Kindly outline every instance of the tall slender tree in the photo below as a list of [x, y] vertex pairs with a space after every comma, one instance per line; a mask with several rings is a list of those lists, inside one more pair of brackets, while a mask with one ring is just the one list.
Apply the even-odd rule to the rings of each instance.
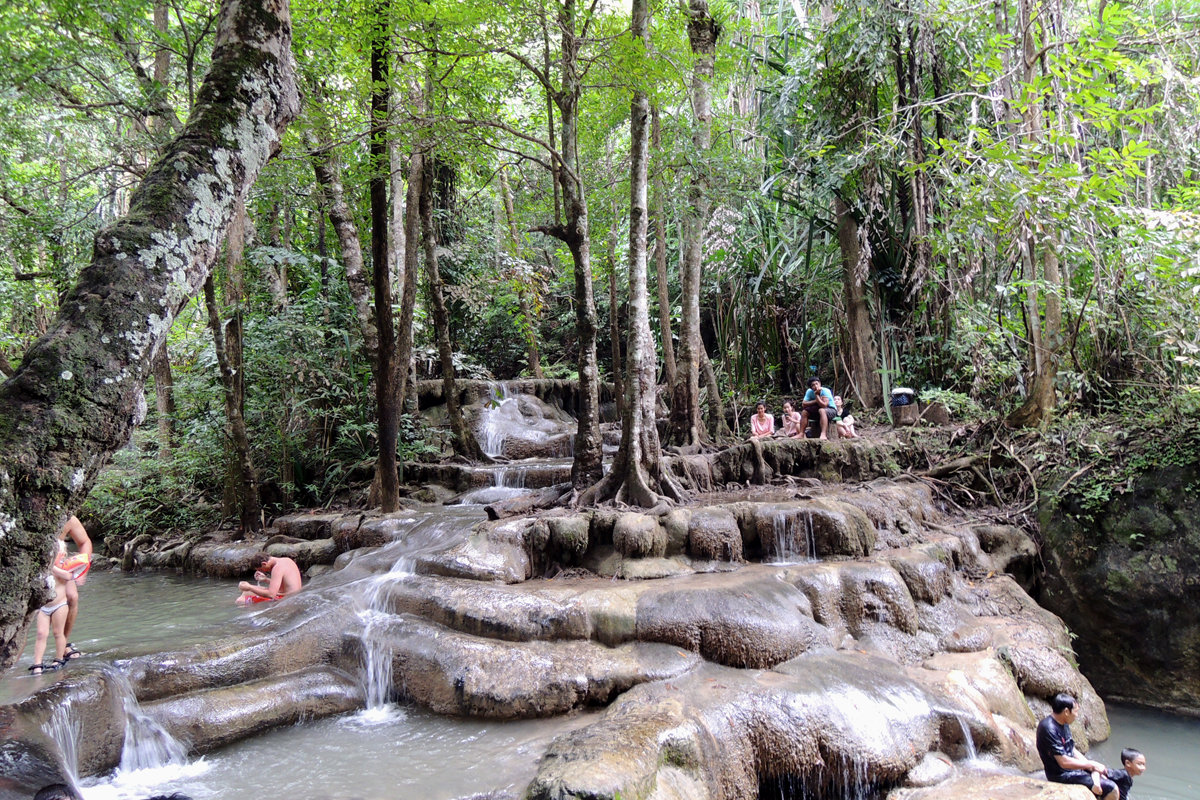
[[372, 87], [371, 98], [371, 125], [369, 150], [371, 161], [370, 186], [372, 271], [376, 325], [379, 345], [376, 372], [377, 435], [379, 450], [377, 469], [380, 508], [385, 513], [395, 511], [399, 505], [399, 484], [397, 458], [399, 399], [396, 389], [395, 336], [392, 309], [392, 292], [388, 247], [390, 224], [387, 195], [390, 171], [388, 122], [391, 93], [389, 82], [390, 40], [390, 0], [374, 0], [370, 63]]
[[[647, 232], [648, 228], [648, 179], [650, 104], [645, 88], [637, 86], [631, 102], [631, 152], [629, 266], [629, 318], [626, 355], [626, 401], [623, 414], [621, 443], [609, 473], [582, 497], [584, 501], [613, 499], [647, 508], [663, 507], [667, 500], [681, 500], [684, 492], [671, 477], [663, 460], [656, 423], [657, 391], [657, 357], [649, 321]], [[648, 46], [650, 14], [648, 0], [633, 0], [631, 30], [635, 50], [644, 53]]]
[[719, 28], [710, 11], [707, 0], [688, 0], [688, 37], [694, 58], [690, 94], [693, 118], [691, 163], [689, 167], [689, 186], [683, 233], [683, 255], [681, 269], [682, 306], [679, 376], [674, 386], [675, 393], [671, 405], [671, 442], [683, 446], [697, 446], [708, 438], [700, 412], [700, 376], [703, 345], [700, 338], [700, 275], [702, 266], [704, 234], [711, 214], [708, 160], [712, 142], [712, 105], [711, 90]]

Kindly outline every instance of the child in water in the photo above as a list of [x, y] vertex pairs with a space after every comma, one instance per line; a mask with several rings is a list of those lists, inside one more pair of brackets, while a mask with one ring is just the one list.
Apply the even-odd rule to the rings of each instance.
[[1146, 770], [1146, 757], [1139, 751], [1132, 748], [1124, 748], [1121, 753], [1121, 758], [1123, 769], [1111, 769], [1106, 770], [1106, 776], [1117, 785], [1119, 792], [1119, 800], [1127, 800], [1132, 786], [1132, 779], [1143, 774]]
[[[28, 668], [34, 676], [61, 668], [67, 661], [65, 655], [66, 645], [65, 626], [68, 614], [67, 601], [67, 582], [72, 579], [71, 573], [57, 565], [65, 554], [65, 544], [61, 540], [57, 543], [59, 550], [54, 563], [50, 569], [51, 574], [48, 578], [48, 585], [55, 593], [53, 600], [36, 611], [36, 637], [33, 655], [33, 664]], [[55, 638], [55, 659], [49, 662], [42, 663], [51, 630]]]

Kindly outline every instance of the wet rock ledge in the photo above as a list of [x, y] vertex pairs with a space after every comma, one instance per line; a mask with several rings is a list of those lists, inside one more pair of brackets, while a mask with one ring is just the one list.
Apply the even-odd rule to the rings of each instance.
[[[544, 798], [757, 798], [762, 792], [811, 797], [861, 791], [902, 800], [1007, 796], [1070, 797], [1029, 778], [980, 777], [961, 765], [972, 750], [1010, 771], [1038, 769], [1033, 728], [1055, 692], [1069, 691], [1082, 701], [1075, 733], [1082, 747], [1109, 734], [1103, 703], [1075, 667], [1066, 627], [1035, 603], [1012, 575], [1030, 574], [1034, 548], [1017, 528], [949, 519], [935, 508], [927, 488], [917, 481], [880, 478], [861, 485], [816, 481], [742, 497], [722, 494], [656, 518], [630, 511], [553, 512], [488, 522], [461, 510], [419, 508], [392, 515], [306, 515], [277, 522], [270, 552], [339, 554], [302, 592], [250, 618], [236, 635], [208, 645], [132, 658], [69, 674], [21, 704], [0, 708], [2, 799], [70, 770], [61, 748], [43, 732], [65, 707], [81, 730], [73, 764], [82, 776], [102, 772], [118, 764], [131, 704], [198, 754], [269, 728], [359, 708], [367, 701], [367, 654], [392, 666], [386, 694], [440, 713], [502, 719], [556, 715], [583, 708], [604, 708], [595, 720], [553, 741], [524, 796]], [[248, 568], [249, 543], [201, 543], [163, 558], [238, 575]]]

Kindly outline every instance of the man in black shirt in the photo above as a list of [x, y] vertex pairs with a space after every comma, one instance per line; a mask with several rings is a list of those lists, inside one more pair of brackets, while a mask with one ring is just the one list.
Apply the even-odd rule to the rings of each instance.
[[1047, 780], [1051, 782], [1084, 785], [1103, 800], [1118, 800], [1118, 787], [1113, 781], [1103, 776], [1106, 770], [1103, 764], [1088, 759], [1077, 751], [1069, 724], [1076, 719], [1076, 701], [1069, 694], [1059, 693], [1051, 702], [1052, 713], [1039, 723], [1036, 736], [1037, 751], [1045, 769]]
[[1107, 771], [1107, 777], [1117, 785], [1119, 792], [1120, 800], [1127, 800], [1132, 786], [1132, 779], [1146, 772], [1146, 760], [1144, 755], [1138, 750], [1131, 748], [1127, 748], [1121, 751], [1122, 769], [1111, 769]]

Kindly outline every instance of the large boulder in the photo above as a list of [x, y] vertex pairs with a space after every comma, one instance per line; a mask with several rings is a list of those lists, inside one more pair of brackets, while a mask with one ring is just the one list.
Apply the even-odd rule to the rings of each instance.
[[1113, 479], [1106, 474], [1079, 478], [1060, 494], [1043, 489], [1044, 502], [1040, 514], [1046, 570], [1045, 587], [1039, 599], [1066, 621], [1076, 635], [1075, 646], [1083, 669], [1107, 697], [1194, 714], [1200, 713], [1200, 581], [1200, 468], [1194, 443], [1182, 466], [1170, 465]]

